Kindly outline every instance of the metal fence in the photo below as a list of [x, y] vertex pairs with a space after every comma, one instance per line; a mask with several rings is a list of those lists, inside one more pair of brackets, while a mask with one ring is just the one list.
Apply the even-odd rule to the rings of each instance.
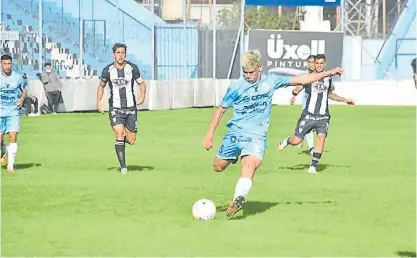
[[18, 40], [7, 37], [1, 39], [4, 52], [13, 54], [17, 70], [33, 74], [41, 70], [44, 63], [50, 61], [62, 77], [81, 77], [100, 76], [101, 69], [113, 60], [111, 48], [116, 41], [128, 44], [128, 59], [139, 66], [143, 76], [147, 79], [155, 79], [166, 80], [192, 78], [236, 78], [240, 73], [239, 63], [241, 51], [247, 46], [240, 32], [243, 25], [246, 36], [249, 29], [308, 30], [311, 19], [319, 18], [326, 21], [320, 24], [320, 29], [334, 31], [343, 31], [346, 36], [360, 36], [365, 39], [381, 41], [377, 44], [360, 44], [368, 60], [376, 60], [375, 46], [384, 41], [389, 36], [407, 0], [388, 1], [384, 0], [345, 0], [341, 7], [326, 8], [286, 7], [245, 7], [245, 19], [241, 19], [241, 0], [70, 0], [1, 0], [2, 35], [18, 32]]

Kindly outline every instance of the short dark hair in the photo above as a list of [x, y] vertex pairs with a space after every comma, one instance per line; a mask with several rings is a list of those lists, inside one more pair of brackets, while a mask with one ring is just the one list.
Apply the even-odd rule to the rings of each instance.
[[44, 67], [48, 66], [52, 66], [50, 62], [46, 62], [44, 65]]
[[9, 60], [12, 61], [12, 57], [10, 55], [6, 54], [5, 54], [1, 56], [1, 61], [5, 60]]
[[326, 60], [326, 56], [323, 54], [319, 54], [315, 56], [315, 60], [324, 59], [325, 62]]
[[114, 45], [112, 49], [114, 54], [118, 48], [124, 48], [126, 53], [127, 49], [127, 46], [125, 44], [121, 43], [118, 43], [114, 44]]
[[314, 55], [309, 55], [307, 59], [307, 60], [314, 59], [317, 57]]

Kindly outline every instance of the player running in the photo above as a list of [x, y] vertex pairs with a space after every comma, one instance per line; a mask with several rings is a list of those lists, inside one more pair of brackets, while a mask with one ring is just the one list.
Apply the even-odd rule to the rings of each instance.
[[[314, 140], [313, 131], [312, 131], [304, 136], [307, 141], [308, 148], [310, 155], [312, 155], [314, 151]], [[307, 59], [308, 68], [307, 72], [311, 73], [315, 72], [315, 57], [314, 55], [310, 55]], [[296, 97], [299, 93], [304, 88], [303, 85], [300, 85], [296, 87], [296, 89], [292, 91], [293, 96], [290, 101], [292, 106], [294, 104]], [[305, 91], [303, 92], [302, 101], [302, 108], [304, 111], [308, 97], [309, 94]], [[302, 140], [301, 143], [297, 146], [301, 149], [303, 145], [303, 141]]]
[[242, 67], [244, 75], [229, 86], [223, 99], [217, 110], [213, 116], [207, 132], [202, 144], [207, 151], [213, 147], [213, 139], [215, 131], [219, 124], [220, 120], [228, 108], [234, 106], [234, 113], [232, 118], [227, 124], [228, 130], [218, 151], [213, 166], [213, 170], [217, 172], [223, 171], [231, 163], [237, 162], [238, 157], [241, 156], [241, 176], [237, 182], [233, 199], [226, 211], [226, 215], [231, 217], [241, 209], [252, 186], [252, 182], [255, 172], [261, 164], [263, 159], [265, 150], [267, 143], [266, 138], [270, 119], [273, 93], [279, 88], [294, 85], [307, 84], [335, 74], [344, 72], [341, 68], [336, 68], [326, 72], [311, 74], [306, 74], [293, 77], [285, 76], [281, 76], [271, 73], [262, 73], [261, 56], [259, 50], [252, 50], [245, 53], [242, 58]]
[[[115, 61], [107, 66], [103, 69], [100, 83], [97, 90], [97, 107], [99, 112], [103, 113], [102, 103], [102, 99], [105, 87], [108, 82], [110, 90], [109, 107], [109, 115], [110, 123], [114, 131], [116, 139], [115, 144], [115, 151], [121, 167], [120, 172], [125, 175], [128, 172], [125, 160], [125, 142], [131, 145], [135, 144], [137, 131], [137, 105], [141, 105], [145, 101], [146, 91], [146, 85], [140, 74], [138, 67], [134, 64], [126, 60], [127, 45], [123, 44], [117, 43], [112, 48]], [[139, 85], [140, 97], [136, 100], [134, 92], [135, 81]]]
[[[355, 104], [354, 100], [343, 98], [333, 93], [334, 87], [331, 76], [326, 76], [309, 85], [304, 85], [305, 90], [308, 94], [308, 98], [305, 106], [300, 118], [297, 123], [294, 136], [289, 136], [280, 142], [277, 150], [282, 151], [288, 144], [293, 145], [298, 145], [303, 140], [305, 136], [313, 130], [317, 132], [317, 140], [316, 147], [314, 151], [312, 160], [307, 173], [317, 173], [317, 166], [324, 150], [325, 139], [327, 137], [330, 118], [328, 99], [340, 102], [345, 102], [346, 104], [353, 105]], [[323, 71], [326, 66], [326, 56], [321, 54], [315, 57], [315, 72], [320, 74], [327, 73]], [[300, 89], [298, 86], [294, 91], [298, 94]], [[332, 73], [330, 74], [334, 75], [336, 74]]]
[[[15, 172], [14, 165], [18, 147], [17, 142], [17, 137], [20, 127], [20, 121], [19, 108], [21, 107], [26, 96], [26, 82], [22, 75], [12, 71], [12, 57], [6, 54], [1, 56], [1, 80], [0, 84], [1, 106], [1, 165], [4, 166], [7, 164], [7, 171], [12, 173]], [[4, 141], [4, 135], [9, 134], [9, 144], [6, 148]]]

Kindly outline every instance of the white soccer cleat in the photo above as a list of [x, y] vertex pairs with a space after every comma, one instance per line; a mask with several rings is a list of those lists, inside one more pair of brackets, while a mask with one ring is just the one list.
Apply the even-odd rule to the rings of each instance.
[[287, 147], [288, 143], [288, 137], [286, 138], [280, 142], [279, 146], [278, 147], [278, 151], [281, 151]]
[[310, 166], [308, 170], [308, 173], [313, 174], [317, 174], [318, 173], [316, 169], [316, 167]]
[[309, 153], [312, 157], [315, 150], [314, 148], [310, 148], [309, 151]]
[[121, 168], [121, 174], [127, 174], [128, 171], [127, 168]]
[[303, 145], [303, 141], [302, 141], [296, 146], [300, 149], [302, 149]]

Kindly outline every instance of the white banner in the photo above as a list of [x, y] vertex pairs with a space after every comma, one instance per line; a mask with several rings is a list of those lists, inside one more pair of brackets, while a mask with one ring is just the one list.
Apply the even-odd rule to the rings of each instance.
[[[146, 81], [147, 87], [147, 95], [145, 103], [137, 109], [164, 110], [178, 108], [219, 106], [227, 88], [232, 81], [230, 80], [198, 79], [196, 80], [168, 81]], [[355, 100], [357, 105], [390, 106], [416, 106], [417, 96], [417, 89], [415, 88], [413, 80], [394, 81], [380, 80], [382, 81], [350, 82], [335, 82], [335, 93], [346, 98], [351, 98]], [[96, 96], [98, 83], [98, 79], [77, 79], [73, 80], [66, 80], [62, 89], [62, 94], [64, 103], [60, 105], [59, 112], [86, 111], [92, 111], [96, 110]], [[43, 104], [47, 104], [47, 101], [42, 83], [38, 80], [28, 82], [29, 94], [37, 97], [39, 101], [39, 107]], [[292, 87], [278, 89], [273, 96], [273, 104], [284, 105], [290, 105]], [[104, 110], [108, 111], [109, 90], [107, 86], [103, 98]], [[302, 98], [300, 95], [296, 100], [296, 104], [300, 104]], [[330, 100], [329, 104], [343, 104], [345, 103], [335, 102]], [[137, 95], [137, 88], [135, 85], [135, 92]]]

